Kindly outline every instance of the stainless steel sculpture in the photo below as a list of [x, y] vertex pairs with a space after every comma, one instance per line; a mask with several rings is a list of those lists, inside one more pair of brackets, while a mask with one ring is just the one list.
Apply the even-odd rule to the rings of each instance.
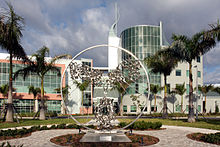
[[[95, 108], [95, 115], [96, 121], [99, 124], [98, 129], [105, 129], [109, 130], [112, 128], [111, 121], [115, 119], [113, 100], [109, 98], [107, 98], [107, 94], [109, 89], [109, 87], [114, 87], [115, 83], [116, 84], [124, 85], [121, 83], [125, 83], [129, 86], [131, 83], [136, 81], [140, 76], [140, 67], [139, 61], [133, 59], [127, 59], [129, 60], [124, 60], [121, 64], [120, 63], [116, 69], [108, 73], [108, 76], [103, 77], [102, 75], [103, 73], [99, 70], [95, 69], [91, 69], [91, 67], [82, 64], [78, 64], [75, 62], [71, 62], [69, 65], [70, 69], [70, 73], [72, 80], [83, 79], [84, 81], [88, 81], [94, 85], [92, 86], [97, 86], [101, 87], [102, 85], [103, 89], [104, 93], [103, 92], [103, 97], [100, 101], [100, 102]], [[121, 88], [125, 89], [125, 86]]]
[[[76, 80], [82, 79], [82, 81], [88, 81], [95, 86], [103, 87], [104, 93], [103, 92], [103, 97], [100, 101], [100, 103], [96, 106], [95, 111], [96, 120], [99, 124], [98, 128], [101, 129], [112, 129], [111, 120], [114, 120], [115, 116], [114, 111], [113, 101], [107, 97], [108, 90], [116, 84], [125, 85], [123, 84], [128, 85], [138, 80], [140, 76], [140, 69], [142, 69], [146, 76], [147, 80], [147, 84], [148, 94], [147, 99], [149, 99], [150, 93], [149, 78], [146, 70], [141, 62], [142, 61], [139, 61], [137, 57], [127, 50], [123, 48], [107, 45], [97, 45], [88, 48], [82, 51], [75, 56], [67, 66], [62, 75], [61, 82], [61, 95], [63, 99], [63, 97], [62, 90], [64, 75], [67, 70], [69, 70], [71, 79]], [[126, 60], [122, 61], [122, 63], [120, 63], [116, 69], [108, 73], [108, 74], [109, 75], [104, 77], [102, 72], [99, 70], [91, 68], [88, 66], [81, 64], [77, 64], [74, 60], [79, 56], [85, 52], [92, 49], [96, 48], [99, 47], [113, 47], [118, 49], [128, 54], [129, 54], [130, 58]], [[136, 119], [126, 126], [123, 129], [127, 127], [133, 123], [141, 116], [143, 112], [144, 111], [142, 111]], [[88, 129], [90, 129], [79, 122], [71, 115], [70, 115], [77, 123], [82, 125], [83, 126]], [[143, 109], [144, 110], [146, 108], [147, 104], [146, 103]], [[67, 110], [68, 111], [67, 107], [64, 105]], [[65, 104], [64, 99], [63, 100], [64, 104]]]

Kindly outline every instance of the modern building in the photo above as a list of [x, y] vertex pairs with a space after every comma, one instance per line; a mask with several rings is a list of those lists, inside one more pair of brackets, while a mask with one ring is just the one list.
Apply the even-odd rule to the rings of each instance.
[[[13, 95], [13, 103], [15, 106], [17, 111], [21, 113], [38, 112], [39, 106], [40, 94], [34, 99], [33, 95], [29, 93], [29, 86], [40, 87], [41, 83], [40, 78], [34, 73], [32, 73], [26, 77], [24, 81], [23, 75], [19, 75], [13, 82], [13, 87], [15, 91]], [[59, 68], [61, 75], [56, 72], [52, 71], [47, 72], [44, 79], [44, 86], [46, 102], [47, 110], [49, 112], [64, 113], [64, 109], [60, 92], [55, 89], [60, 89], [61, 77], [66, 67], [70, 62], [70, 59], [61, 59], [55, 62], [55, 66]], [[76, 86], [71, 79], [68, 70], [66, 76], [63, 81], [63, 88], [67, 83], [72, 86], [68, 89], [76, 89], [71, 93], [69, 93], [68, 98], [68, 103], [67, 107], [69, 108], [71, 114], [84, 113], [92, 113], [92, 90], [91, 84], [85, 91], [81, 92]], [[3, 84], [8, 84], [9, 78], [9, 54], [0, 53], [0, 86], [5, 85]], [[25, 66], [22, 61], [13, 58], [13, 73], [20, 69], [21, 69]], [[74, 60], [74, 62], [92, 67], [92, 59], [86, 59], [82, 58], [79, 60]], [[0, 93], [0, 109], [3, 109], [5, 103], [7, 103], [7, 96], [5, 96]], [[51, 57], [46, 57], [46, 60], [50, 61]], [[83, 79], [80, 79], [80, 83], [81, 81]], [[83, 106], [82, 103], [80, 103], [83, 102]], [[83, 96], [83, 101], [82, 99]]]
[[[36, 111], [38, 110], [38, 104], [35, 105], [34, 99], [32, 94], [28, 94], [29, 90], [29, 86], [33, 85], [35, 87], [40, 87], [40, 82], [41, 84], [40, 78], [34, 73], [32, 73], [26, 77], [24, 81], [23, 76], [24, 75], [19, 75], [13, 82], [13, 88], [15, 88], [15, 91], [13, 95], [13, 102], [18, 112], [24, 113]], [[60, 83], [61, 77], [54, 71], [49, 71], [45, 76], [44, 84], [44, 88], [46, 93], [45, 96], [47, 99], [46, 105], [49, 112], [52, 112], [61, 113], [61, 98], [59, 93], [57, 93], [55, 89], [56, 89], [60, 87]], [[9, 54], [0, 53], [0, 85], [8, 84], [9, 76]], [[14, 59], [13, 60], [13, 73], [22, 68], [25, 66], [22, 61]], [[7, 97], [4, 97], [1, 93], [0, 96], [0, 106], [2, 110], [3, 104], [7, 102]], [[62, 74], [65, 68], [65, 65], [63, 64], [58, 63], [54, 65], [59, 68]], [[39, 96], [37, 96], [36, 101], [36, 103], [38, 103]]]
[[[126, 49], [131, 52], [142, 62], [145, 58], [155, 54], [158, 51], [169, 45], [163, 33], [163, 29], [162, 22], [158, 25], [139, 25], [130, 27], [122, 31], [120, 35], [120, 46]], [[147, 94], [146, 88], [147, 86], [147, 80], [145, 75], [143, 71], [140, 71], [141, 75], [140, 79], [135, 83], [131, 84], [127, 91], [127, 92], [123, 99], [123, 107], [125, 113], [131, 113], [138, 114], [142, 109], [144, 104], [147, 103], [147, 107], [144, 111], [149, 114], [153, 110], [154, 104], [154, 100], [151, 96], [150, 100], [146, 98]], [[186, 63], [179, 63], [175, 70], [173, 70], [171, 74], [167, 77], [168, 89], [170, 91], [174, 89], [177, 84], [182, 84], [184, 83], [187, 90], [184, 95], [183, 108], [187, 113], [188, 109], [188, 105], [189, 83], [188, 79], [189, 73], [189, 65]], [[196, 85], [203, 85], [203, 58], [202, 56], [193, 61], [193, 76], [194, 81], [193, 82], [193, 86], [196, 87]], [[170, 95], [168, 98], [168, 112], [180, 112], [180, 108], [181, 98], [179, 95]], [[164, 86], [164, 79], [163, 75], [151, 73], [149, 68], [145, 67], [149, 74], [149, 79], [151, 84], [156, 84], [162, 87]], [[162, 91], [158, 93], [157, 103], [156, 101], [157, 108], [157, 112], [161, 112], [163, 105], [163, 100], [164, 92]], [[117, 62], [120, 63], [120, 61], [130, 58], [128, 54], [124, 52], [118, 51], [118, 57], [120, 57]], [[201, 113], [202, 108], [203, 100], [198, 98], [198, 109]], [[131, 96], [137, 96], [139, 103], [132, 100]], [[196, 102], [194, 98], [194, 105], [196, 108]], [[110, 53], [107, 58], [111, 58]], [[195, 82], [198, 81], [198, 83]]]

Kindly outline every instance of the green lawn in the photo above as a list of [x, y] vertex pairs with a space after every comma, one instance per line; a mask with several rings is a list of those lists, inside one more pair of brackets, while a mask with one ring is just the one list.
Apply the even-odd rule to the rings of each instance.
[[[7, 128], [15, 127], [24, 126], [42, 125], [57, 124], [64, 124], [62, 123], [67, 124], [69, 123], [74, 124], [75, 122], [75, 121], [71, 119], [56, 119], [40, 120], [32, 120], [24, 119], [19, 121], [21, 122], [19, 123], [16, 122], [12, 123], [0, 122], [0, 129]], [[85, 123], [91, 120], [92, 119], [76, 119], [81, 123]]]
[[[163, 125], [180, 126], [192, 127], [199, 128], [203, 128], [216, 130], [220, 130], [220, 121], [218, 120], [207, 120], [207, 123], [205, 120], [201, 119], [194, 123], [188, 123], [187, 120], [179, 120], [163, 119], [137, 119], [140, 121], [144, 120], [145, 121], [155, 122], [160, 121]], [[135, 119], [117, 119], [121, 122], [129, 122]]]

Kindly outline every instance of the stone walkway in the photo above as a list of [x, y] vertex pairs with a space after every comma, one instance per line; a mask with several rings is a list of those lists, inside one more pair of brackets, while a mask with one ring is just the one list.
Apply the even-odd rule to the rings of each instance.
[[[192, 133], [196, 132], [207, 133], [214, 133], [218, 131], [216, 130], [203, 129], [187, 127], [169, 126], [163, 126], [163, 128], [167, 128], [165, 130], [147, 131], [132, 131], [135, 133], [149, 135], [157, 137], [160, 139], [159, 143], [151, 146], [160, 147], [179, 147], [177, 146], [186, 147], [219, 147], [219, 146], [207, 143], [204, 143], [192, 140], [187, 138], [186, 135]], [[58, 145], [56, 145], [50, 142], [50, 139], [56, 136], [57, 136], [74, 133], [78, 133], [78, 130], [65, 129], [63, 130], [48, 130], [33, 132], [31, 136], [23, 138], [17, 139], [8, 140], [9, 143], [13, 145], [18, 145], [23, 144], [24, 147], [58, 147]], [[0, 145], [2, 142], [4, 141], [0, 141]]]

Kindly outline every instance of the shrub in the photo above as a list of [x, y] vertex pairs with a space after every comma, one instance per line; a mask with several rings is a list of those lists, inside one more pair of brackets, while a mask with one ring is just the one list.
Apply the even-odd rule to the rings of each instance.
[[66, 128], [66, 124], [60, 124], [56, 126], [58, 127], [56, 128], [61, 129], [65, 129]]
[[201, 141], [202, 140], [206, 142], [218, 144], [220, 144], [220, 132], [212, 134], [207, 134], [201, 137]]
[[77, 128], [77, 125], [75, 124], [70, 124], [65, 127], [69, 129]]
[[[141, 121], [137, 121], [135, 122], [127, 128], [132, 129], [140, 130], [153, 129], [160, 129], [162, 125], [162, 123], [160, 122], [153, 122], [155, 123], [149, 122]], [[128, 124], [130, 124], [125, 122], [120, 122], [119, 125], [119, 127], [123, 127], [127, 125]]]
[[46, 115], [47, 117], [51, 116], [49, 117], [57, 117], [58, 116], [56, 112], [47, 112]]
[[46, 126], [43, 126], [39, 129], [42, 130], [48, 130], [50, 129]]
[[122, 128], [126, 126], [128, 124], [125, 122], [121, 122], [117, 125], [121, 128]]
[[86, 127], [93, 129], [96, 127], [93, 125], [89, 125]]
[[53, 125], [49, 128], [52, 129], [57, 129], [57, 126], [55, 125]]

